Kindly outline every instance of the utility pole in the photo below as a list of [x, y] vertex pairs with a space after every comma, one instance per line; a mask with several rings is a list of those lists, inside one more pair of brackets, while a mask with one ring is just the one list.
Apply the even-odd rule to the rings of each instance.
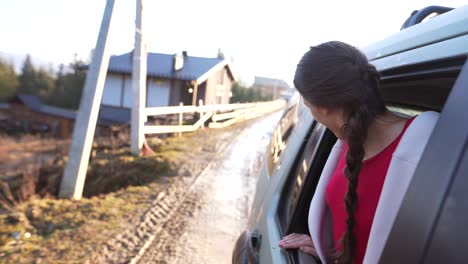
[[66, 198], [80, 199], [82, 195], [93, 140], [99, 111], [109, 62], [109, 57], [107, 45], [115, 0], [107, 0], [95, 49], [86, 79], [80, 105], [75, 124], [73, 133], [71, 146], [59, 193], [59, 197]]
[[145, 113], [146, 103], [146, 87], [147, 65], [147, 53], [143, 33], [143, 15], [144, 11], [143, 0], [137, 0], [135, 28], [135, 45], [133, 55], [132, 87], [132, 96], [131, 123], [131, 152], [136, 155], [139, 154], [144, 142], [144, 132], [143, 134], [144, 123], [147, 117]]

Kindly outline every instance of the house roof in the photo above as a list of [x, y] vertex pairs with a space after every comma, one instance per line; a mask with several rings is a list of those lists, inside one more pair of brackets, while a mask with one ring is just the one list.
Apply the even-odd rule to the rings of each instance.
[[254, 85], [254, 86], [273, 87], [278, 87], [283, 88], [290, 89], [290, 86], [283, 80], [256, 76], [255, 78]]
[[[211, 58], [197, 57], [185, 55], [184, 57], [183, 67], [177, 71], [173, 70], [173, 63], [174, 55], [157, 53], [148, 53], [147, 64], [147, 75], [149, 76], [168, 79], [173, 79], [189, 81], [197, 81], [200, 83], [204, 81], [209, 77], [209, 73], [217, 70], [223, 67], [227, 67], [230, 74], [233, 80], [236, 80], [231, 68], [226, 60], [221, 58]], [[108, 70], [111, 72], [131, 74], [132, 70], [132, 53], [127, 53], [121, 55], [111, 56]]]
[[22, 94], [18, 94], [12, 99], [14, 100], [15, 98], [23, 103], [24, 105], [33, 110], [38, 110], [41, 108], [42, 104], [40, 98], [34, 95]]
[[39, 112], [62, 117], [70, 119], [75, 119], [77, 114], [77, 112], [75, 111], [57, 107], [46, 105], [42, 105], [42, 106], [39, 110]]
[[63, 108], [56, 107], [43, 104], [41, 100], [38, 96], [34, 95], [22, 94], [16, 94], [13, 98], [9, 100], [10, 103], [15, 101], [21, 103], [31, 110], [50, 115], [57, 116], [70, 119], [76, 119], [76, 111], [71, 110]]
[[[34, 95], [30, 95], [18, 94], [10, 100], [10, 102], [19, 101], [31, 110], [46, 114], [65, 118], [75, 120], [77, 116], [77, 112], [73, 110], [42, 104], [41, 99]], [[101, 104], [98, 119], [98, 124], [103, 125], [122, 124], [130, 122], [130, 109], [119, 108], [102, 105]], [[0, 109], [9, 109], [9, 104], [0, 104]]]

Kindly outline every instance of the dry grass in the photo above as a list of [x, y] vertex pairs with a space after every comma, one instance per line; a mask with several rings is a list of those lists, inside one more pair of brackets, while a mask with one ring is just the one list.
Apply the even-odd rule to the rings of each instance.
[[[53, 164], [55, 169], [39, 170], [20, 180], [9, 207], [0, 207], [0, 263], [86, 263], [91, 253], [108, 240], [118, 234], [144, 210], [149, 207], [155, 196], [169, 184], [178, 178], [170, 176], [181, 175], [178, 177], [189, 176], [194, 166], [205, 166], [209, 155], [213, 156], [216, 149], [217, 136], [224, 132], [219, 130], [202, 130], [189, 134], [185, 134], [181, 137], [170, 137], [163, 140], [155, 138], [147, 140], [157, 154], [147, 157], [137, 157], [130, 154], [128, 145], [112, 142], [100, 142], [91, 160], [86, 180], [84, 198], [79, 201], [64, 200], [53, 198], [57, 191], [66, 158], [56, 159]], [[25, 180], [31, 182], [34, 194], [22, 200], [18, 198], [18, 192]]]
[[84, 198], [78, 201], [53, 199], [49, 198], [32, 200], [17, 207], [15, 212], [0, 215], [0, 222], [2, 226], [0, 233], [0, 263], [82, 263], [87, 261], [92, 252], [105, 242], [116, 235], [121, 230], [125, 228], [125, 224], [143, 209], [149, 206], [151, 199], [162, 187], [161, 183], [153, 183], [146, 186], [129, 187], [110, 194], [91, 198]]

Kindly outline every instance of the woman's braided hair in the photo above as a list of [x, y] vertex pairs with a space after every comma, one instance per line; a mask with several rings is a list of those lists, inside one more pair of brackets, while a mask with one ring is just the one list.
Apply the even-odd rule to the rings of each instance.
[[302, 58], [297, 67], [294, 80], [294, 85], [305, 100], [314, 105], [331, 109], [336, 108], [343, 109], [346, 116], [346, 120], [341, 132], [348, 144], [349, 148], [346, 155], [346, 167], [344, 173], [348, 182], [348, 189], [344, 200], [347, 212], [346, 231], [341, 240], [340, 250], [334, 256], [335, 262], [344, 264], [353, 263], [356, 246], [355, 236], [353, 232], [355, 224], [354, 214], [358, 202], [357, 195], [358, 177], [361, 170], [364, 154], [364, 144], [366, 140], [368, 128], [375, 118], [386, 110], [379, 87], [380, 75], [374, 66], [368, 63], [367, 58], [356, 48], [343, 42], [331, 41], [311, 48]]

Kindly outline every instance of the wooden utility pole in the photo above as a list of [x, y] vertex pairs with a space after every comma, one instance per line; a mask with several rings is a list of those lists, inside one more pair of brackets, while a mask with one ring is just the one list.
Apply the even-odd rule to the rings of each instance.
[[143, 33], [143, 0], [137, 0], [135, 28], [135, 45], [133, 55], [132, 87], [132, 99], [131, 122], [131, 152], [136, 155], [139, 154], [144, 142], [144, 132], [143, 134], [144, 123], [147, 117], [145, 113], [146, 103], [146, 87], [147, 65], [147, 53]]
[[103, 90], [109, 63], [109, 56], [106, 45], [108, 40], [114, 5], [115, 0], [107, 0], [96, 45], [85, 83], [80, 105], [75, 124], [73, 133], [71, 146], [66, 166], [60, 187], [59, 196], [63, 198], [81, 199], [89, 160], [89, 158], [102, 97]]

